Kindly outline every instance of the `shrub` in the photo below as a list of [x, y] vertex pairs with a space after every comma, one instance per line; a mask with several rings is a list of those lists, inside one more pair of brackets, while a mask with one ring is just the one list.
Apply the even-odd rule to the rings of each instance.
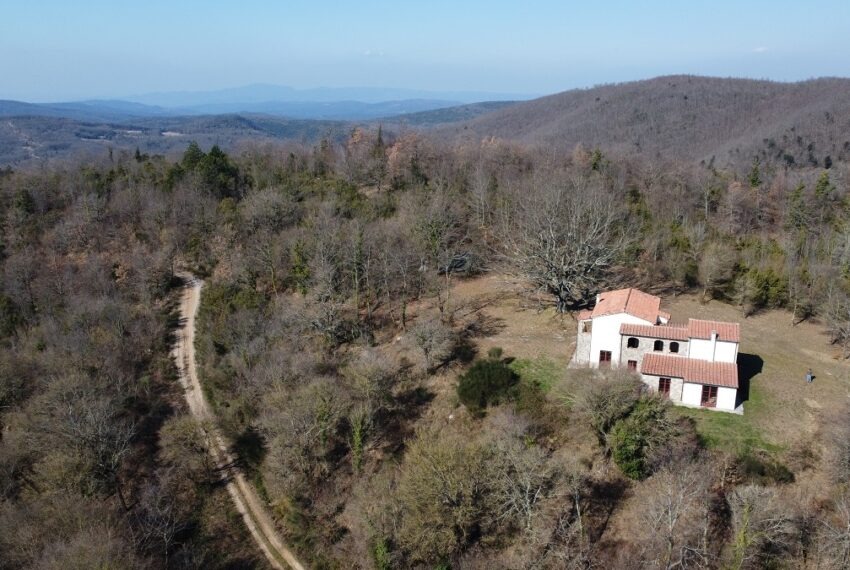
[[387, 540], [384, 538], [380, 538], [375, 541], [375, 544], [373, 550], [373, 554], [375, 566], [378, 570], [389, 570], [392, 566], [392, 558], [389, 546]]
[[615, 425], [611, 433], [610, 444], [613, 459], [626, 476], [639, 480], [649, 476], [651, 469], [650, 455], [659, 445], [663, 445], [673, 435], [674, 425], [668, 416], [666, 404], [656, 397], [641, 399], [630, 414]]
[[595, 374], [585, 377], [583, 371], [572, 371], [580, 374], [573, 374], [576, 380], [586, 379], [578, 389], [578, 393], [575, 399], [577, 409], [589, 424], [597, 436], [600, 445], [608, 449], [609, 445], [608, 441], [610, 433], [617, 423], [631, 413], [637, 403], [644, 385], [632, 375], [616, 371], [600, 376]]
[[503, 355], [503, 349], [499, 347], [491, 347], [488, 351], [488, 358], [495, 360], [500, 360]]
[[460, 378], [457, 390], [460, 401], [472, 412], [479, 413], [488, 406], [497, 404], [512, 396], [519, 377], [503, 361], [492, 359], [478, 361], [464, 374]]

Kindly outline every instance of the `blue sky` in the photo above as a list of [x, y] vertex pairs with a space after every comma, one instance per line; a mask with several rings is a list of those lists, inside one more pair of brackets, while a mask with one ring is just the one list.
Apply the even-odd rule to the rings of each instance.
[[581, 1], [431, 0], [417, 3], [377, 0], [308, 2], [279, 0], [202, 1], [194, 0], [0, 0], [0, 98], [45, 101], [124, 96], [156, 91], [217, 89], [255, 83], [269, 83], [299, 87], [375, 86], [441, 90], [475, 90], [543, 94], [578, 87], [678, 73], [794, 80], [826, 75], [850, 77], [850, 0], [774, 1]]

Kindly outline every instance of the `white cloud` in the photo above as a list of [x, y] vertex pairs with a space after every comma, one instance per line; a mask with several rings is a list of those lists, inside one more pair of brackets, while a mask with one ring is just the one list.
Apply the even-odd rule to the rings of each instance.
[[760, 46], [753, 49], [754, 54], [755, 53], [766, 53], [768, 50], [768, 48], [763, 46]]

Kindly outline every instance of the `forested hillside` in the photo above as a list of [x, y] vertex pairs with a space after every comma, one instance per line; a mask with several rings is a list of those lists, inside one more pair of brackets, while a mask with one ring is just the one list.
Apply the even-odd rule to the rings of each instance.
[[[235, 452], [300, 558], [316, 568], [844, 568], [850, 542], [850, 407], [818, 420], [816, 433], [802, 433], [792, 446], [718, 448], [700, 434], [694, 421], [646, 392], [632, 375], [549, 367], [544, 378], [496, 346], [481, 351], [480, 340], [513, 323], [483, 319], [481, 307], [458, 290], [483, 275], [501, 275], [519, 282], [534, 317], [575, 327], [569, 311], [587, 306], [601, 288], [626, 284], [669, 295], [688, 292], [734, 305], [744, 317], [784, 307], [795, 322], [817, 319], [826, 331], [821, 344], [850, 351], [850, 172], [840, 152], [819, 141], [812, 165], [748, 157], [740, 169], [654, 157], [663, 148], [642, 146], [643, 156], [595, 149], [601, 135], [587, 126], [588, 144], [557, 153], [495, 140], [446, 146], [410, 132], [398, 136], [379, 129], [355, 129], [343, 141], [231, 151], [189, 143], [177, 161], [144, 152], [106, 155], [96, 162], [0, 173], [2, 284], [0, 307], [0, 568], [261, 568], [264, 563], [231, 507], [207, 453], [209, 443], [185, 409], [170, 356], [179, 267], [204, 279], [196, 343], [202, 385]], [[656, 81], [658, 99], [674, 98], [708, 109], [684, 77]], [[618, 87], [608, 95], [572, 94], [590, 106], [612, 101]], [[770, 96], [771, 84], [757, 84], [749, 108]], [[811, 495], [793, 485], [810, 477], [821, 483]], [[497, 111], [528, 133], [513, 108]]]
[[[102, 156], [109, 152], [174, 153], [192, 140], [234, 151], [247, 144], [287, 141], [311, 146], [325, 137], [341, 143], [353, 129], [368, 125], [401, 134], [413, 129], [443, 144], [479, 145], [487, 137], [568, 153], [578, 144], [620, 156], [645, 157], [657, 162], [687, 161], [741, 170], [755, 158], [776, 167], [829, 169], [833, 163], [850, 159], [850, 80], [826, 78], [793, 83], [688, 76], [671, 76], [570, 91], [523, 102], [486, 102], [378, 118], [372, 112], [359, 121], [297, 119], [252, 113], [193, 116], [123, 116], [107, 107], [102, 119], [87, 108], [43, 108], [38, 113], [57, 116], [33, 116], [32, 107], [10, 101], [0, 105], [0, 166], [42, 164], [59, 159]], [[328, 117], [343, 117], [329, 112]]]
[[443, 129], [441, 136], [468, 140], [491, 136], [542, 146], [569, 149], [579, 143], [623, 154], [641, 155], [663, 160], [686, 159], [741, 167], [758, 155], [763, 161], [790, 166], [798, 165], [828, 167], [833, 161], [850, 159], [850, 79], [820, 79], [794, 83], [687, 76], [668, 76], [653, 79], [570, 91], [525, 102]]
[[130, 156], [137, 148], [141, 153], [180, 154], [190, 141], [197, 141], [208, 146], [216, 144], [231, 151], [236, 150], [243, 146], [253, 146], [285, 141], [301, 144], [313, 144], [323, 139], [344, 140], [352, 125], [340, 121], [298, 120], [256, 115], [211, 115], [207, 116], [143, 118], [113, 122], [72, 120], [67, 118], [24, 115], [0, 118], [0, 167], [33, 168], [42, 165], [60, 164], [67, 160], [73, 162], [98, 161], [112, 154]]

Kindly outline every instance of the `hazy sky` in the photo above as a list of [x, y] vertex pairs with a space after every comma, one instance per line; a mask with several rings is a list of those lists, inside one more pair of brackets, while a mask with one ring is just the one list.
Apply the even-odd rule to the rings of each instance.
[[551, 93], [575, 87], [679, 73], [795, 80], [827, 75], [850, 76], [850, 0], [718, 0], [711, 2], [692, 0], [577, 1], [431, 0], [418, 3], [382, 0], [292, 2], [284, 0], [133, 0], [0, 0], [0, 98], [49, 101], [97, 97], [118, 97], [155, 91], [216, 89], [258, 82], [302, 87], [335, 86], [373, 86], [444, 90], [481, 90], [518, 93]]

